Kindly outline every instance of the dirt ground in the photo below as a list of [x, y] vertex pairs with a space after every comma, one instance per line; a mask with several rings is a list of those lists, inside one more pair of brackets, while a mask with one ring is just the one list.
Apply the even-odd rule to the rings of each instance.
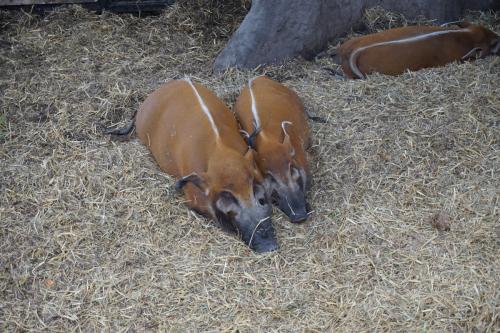
[[[0, 330], [61, 332], [82, 331], [130, 332], [140, 331], [201, 332], [360, 332], [364, 331], [409, 332], [500, 332], [500, 225], [499, 221], [500, 135], [500, 56], [392, 77], [372, 74], [367, 80], [347, 81], [323, 69], [336, 67], [328, 56], [309, 63], [299, 59], [280, 66], [268, 66], [255, 70], [211, 74], [210, 64], [241, 17], [223, 16], [223, 23], [205, 30], [193, 16], [184, 14], [178, 5], [159, 16], [139, 17], [106, 13], [98, 15], [74, 6], [45, 15], [0, 11]], [[124, 125], [147, 94], [169, 79], [187, 75], [205, 84], [231, 105], [247, 78], [264, 73], [297, 90], [309, 110], [329, 119], [330, 124], [311, 123], [313, 184], [309, 197], [315, 212], [307, 223], [293, 226], [276, 210], [274, 218], [281, 250], [261, 256], [251, 252], [243, 243], [187, 209], [173, 187], [174, 179], [161, 172], [146, 149], [135, 139], [121, 141], [102, 134], [104, 126]], [[499, 14], [473, 13], [471, 19], [500, 32]], [[380, 28], [380, 20], [372, 18], [370, 27]], [[440, 223], [449, 224], [449, 230], [437, 230]], [[382, 26], [395, 23], [388, 15]], [[204, 12], [209, 21], [216, 13]]]

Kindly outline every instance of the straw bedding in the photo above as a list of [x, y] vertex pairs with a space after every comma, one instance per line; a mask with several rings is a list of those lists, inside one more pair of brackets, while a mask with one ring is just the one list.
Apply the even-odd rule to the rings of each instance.
[[[322, 68], [336, 66], [328, 56], [309, 63], [299, 59], [280, 66], [267, 66], [254, 71], [230, 71], [216, 76], [210, 72], [210, 64], [244, 14], [243, 4], [236, 1], [234, 7], [199, 7], [199, 1], [184, 1], [159, 16], [139, 17], [106, 13], [98, 15], [74, 6], [43, 15], [0, 11], [0, 161], [0, 327], [2, 331], [194, 331], [268, 332], [381, 331], [458, 331], [491, 332], [499, 330], [499, 165], [500, 58], [496, 57], [391, 77], [373, 74], [368, 80], [347, 81], [331, 75]], [[306, 224], [292, 226], [277, 210], [273, 216], [281, 247], [278, 252], [256, 256], [244, 244], [185, 208], [182, 197], [173, 190], [174, 179], [160, 172], [149, 153], [135, 138], [120, 141], [102, 134], [103, 127], [124, 124], [147, 94], [168, 79], [188, 75], [214, 90], [228, 104], [233, 102], [247, 78], [263, 72], [297, 90], [309, 110], [329, 119], [330, 124], [311, 124], [313, 185], [309, 197], [315, 212]], [[380, 11], [366, 15], [366, 27], [375, 30], [406, 23], [404, 18]], [[498, 14], [472, 13], [469, 18], [500, 32]]]

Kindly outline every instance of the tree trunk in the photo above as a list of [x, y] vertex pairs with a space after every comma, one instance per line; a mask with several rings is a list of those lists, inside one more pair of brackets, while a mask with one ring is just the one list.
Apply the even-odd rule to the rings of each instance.
[[261, 64], [278, 63], [286, 59], [300, 55], [309, 59], [326, 47], [328, 41], [345, 34], [362, 16], [364, 10], [373, 6], [378, 5], [388, 10], [399, 12], [411, 19], [421, 15], [442, 22], [455, 20], [467, 9], [486, 9], [499, 7], [499, 0], [409, 0], [405, 1], [397, 0], [253, 0], [251, 9], [240, 26], [231, 38], [225, 49], [219, 54], [214, 63], [214, 71], [224, 70], [229, 67], [248, 68], [253, 68]]

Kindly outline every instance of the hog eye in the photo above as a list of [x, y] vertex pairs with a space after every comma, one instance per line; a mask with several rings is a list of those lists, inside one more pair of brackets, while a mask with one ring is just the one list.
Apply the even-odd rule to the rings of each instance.
[[260, 205], [263, 206], [267, 203], [266, 202], [265, 192], [262, 186], [257, 184], [254, 184], [254, 195]]

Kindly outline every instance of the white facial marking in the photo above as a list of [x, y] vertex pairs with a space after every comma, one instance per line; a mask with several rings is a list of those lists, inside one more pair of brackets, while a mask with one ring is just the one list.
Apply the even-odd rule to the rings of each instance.
[[253, 230], [251, 237], [249, 241], [248, 246], [251, 246], [255, 233], [257, 230], [257, 229], [260, 225], [262, 223], [270, 218], [270, 216], [267, 217], [262, 219], [257, 223], [257, 224]]
[[291, 211], [294, 216], [295, 214], [295, 213], [292, 207], [289, 202], [288, 198], [285, 194], [285, 199], [289, 208]]
[[468, 53], [461, 57], [463, 58], [460, 59], [464, 60], [468, 59], [468, 58], [473, 56], [478, 53], [477, 52], [482, 50], [481, 48], [478, 47], [471, 49]]
[[289, 121], [283, 121], [281, 124], [282, 129], [286, 137], [287, 135], [288, 137], [288, 134], [286, 130], [286, 125], [293, 125], [293, 123]]
[[349, 60], [349, 64], [351, 69], [358, 78], [365, 78], [365, 75], [361, 72], [357, 66], [357, 59], [360, 53], [366, 49], [384, 45], [401, 44], [414, 42], [428, 39], [437, 36], [451, 33], [464, 32], [469, 32], [469, 29], [457, 29], [455, 30], [446, 30], [436, 31], [402, 39], [383, 42], [373, 44], [364, 46], [357, 49], [351, 53]]
[[204, 102], [196, 88], [192, 82], [189, 78], [184, 78], [185, 81], [190, 85], [194, 92], [202, 109], [204, 113], [208, 119], [211, 125], [213, 130], [217, 136], [218, 138], [219, 136], [219, 132], [217, 128], [213, 118], [208, 108]]

